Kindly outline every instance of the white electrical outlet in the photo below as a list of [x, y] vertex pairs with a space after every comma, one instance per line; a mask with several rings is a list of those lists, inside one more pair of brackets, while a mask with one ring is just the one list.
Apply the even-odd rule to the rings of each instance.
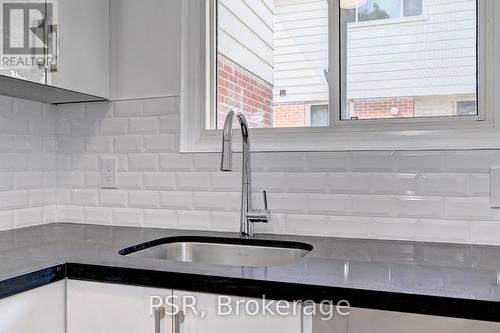
[[101, 187], [105, 189], [114, 189], [118, 188], [118, 158], [101, 158]]
[[500, 167], [494, 167], [490, 168], [490, 202], [491, 208], [500, 208]]

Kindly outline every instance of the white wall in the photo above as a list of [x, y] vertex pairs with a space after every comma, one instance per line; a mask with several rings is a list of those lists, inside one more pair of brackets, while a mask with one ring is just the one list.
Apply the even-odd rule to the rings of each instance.
[[149, 0], [145, 1], [129, 0], [110, 0], [111, 17], [110, 22], [111, 50], [110, 49], [111, 100], [117, 100], [135, 98], [156, 97], [176, 95], [180, 93], [181, 43], [181, 0]]
[[220, 0], [218, 8], [218, 51], [225, 56], [246, 69], [268, 82], [273, 84], [273, 11], [274, 5], [272, 0]]
[[56, 215], [55, 205], [57, 136], [56, 127], [58, 113], [56, 108], [46, 104], [0, 96], [0, 230], [33, 225], [54, 220]]

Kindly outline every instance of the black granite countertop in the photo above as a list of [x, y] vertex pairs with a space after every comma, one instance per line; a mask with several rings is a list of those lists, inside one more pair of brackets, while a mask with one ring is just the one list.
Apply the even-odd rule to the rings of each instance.
[[315, 248], [305, 258], [293, 264], [273, 267], [236, 267], [185, 263], [163, 260], [121, 256], [117, 252], [123, 248], [159, 238], [186, 235], [235, 238], [238, 234], [70, 224], [51, 224], [22, 229], [0, 232], [0, 298], [8, 296], [65, 278], [107, 282], [254, 297], [265, 294], [267, 298], [294, 300], [347, 300], [356, 307], [456, 317], [500, 322], [500, 247], [329, 238], [273, 235], [257, 235], [258, 239], [288, 240], [311, 244]]

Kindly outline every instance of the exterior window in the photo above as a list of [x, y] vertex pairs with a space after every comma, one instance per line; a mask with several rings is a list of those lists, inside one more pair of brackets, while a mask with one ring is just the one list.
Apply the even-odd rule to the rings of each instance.
[[348, 16], [348, 22], [362, 22], [382, 20], [397, 18], [420, 16], [423, 14], [423, 0], [367, 0], [364, 5], [354, 8], [348, 9], [347, 18]]
[[477, 105], [476, 101], [457, 101], [456, 106], [457, 115], [467, 116], [468, 115], [476, 115], [477, 113]]
[[306, 125], [313, 127], [320, 127], [329, 126], [329, 111], [328, 104], [324, 104], [320, 105], [309, 105], [306, 116], [307, 121]]
[[217, 90], [216, 115], [209, 128], [221, 128], [228, 111], [234, 108], [244, 110], [251, 128], [304, 127], [313, 126], [306, 117], [309, 104], [323, 103], [329, 100], [329, 89], [324, 72], [329, 66], [328, 38], [329, 34], [328, 18], [329, 14], [327, 0], [312, 1], [268, 0], [247, 1], [239, 0], [217, 0]]
[[[369, 30], [362, 24], [342, 23], [341, 51], [346, 56], [342, 71], [344, 78], [342, 88], [345, 96], [344, 111], [351, 104], [349, 112], [342, 112], [341, 120], [347, 121], [404, 118], [466, 116], [478, 116], [476, 91], [477, 87], [477, 23], [476, 1], [472, 0], [461, 1], [459, 6], [453, 1], [444, 2], [436, 0], [369, 0], [362, 7], [345, 10], [343, 14], [345, 20], [352, 20], [353, 14], [348, 12], [356, 11], [358, 22], [423, 15], [423, 3], [428, 7], [426, 19], [415, 21], [401, 20], [394, 24], [370, 25]], [[468, 102], [460, 102], [456, 104], [456, 100], [464, 100]]]

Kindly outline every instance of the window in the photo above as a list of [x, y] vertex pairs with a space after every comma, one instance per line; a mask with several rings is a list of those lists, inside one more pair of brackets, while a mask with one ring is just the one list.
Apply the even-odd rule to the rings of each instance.
[[347, 22], [362, 22], [384, 20], [398, 18], [421, 16], [423, 13], [423, 0], [366, 0], [364, 5], [360, 5], [347, 9], [346, 12]]
[[215, 120], [212, 125], [221, 129], [228, 111], [234, 108], [242, 109], [246, 114], [251, 128], [299, 127], [310, 126], [306, 116], [308, 104], [328, 100], [329, 90], [324, 71], [329, 67], [328, 38], [328, 0], [315, 1], [259, 0], [254, 2], [239, 0], [217, 0], [217, 54], [217, 98]]
[[[497, 112], [494, 87], [500, 86], [499, 75], [493, 75], [500, 57], [494, 53], [500, 48], [500, 21], [492, 19], [500, 13], [500, 6], [495, 6], [493, 0], [281, 0], [193, 0], [183, 2], [183, 13], [189, 18], [183, 21], [183, 63], [183, 78], [181, 124], [181, 149], [201, 151], [218, 150], [220, 130], [228, 110], [239, 109], [246, 114], [252, 129], [254, 146], [257, 150], [354, 149], [436, 149], [496, 146], [500, 139], [500, 128], [494, 120]], [[489, 134], [497, 139], [485, 140]]]
[[329, 126], [329, 111], [328, 104], [323, 104], [321, 105], [308, 105], [306, 112], [306, 125], [313, 127], [320, 127]]
[[[459, 116], [477, 116], [477, 107], [469, 108], [469, 112], [460, 113], [454, 108], [456, 99], [465, 99], [476, 103], [477, 75], [476, 1], [460, 1], [460, 5], [451, 1], [444, 5], [436, 0], [427, 0], [425, 4], [431, 8], [427, 19], [416, 22], [403, 20], [393, 25], [373, 25], [369, 29], [352, 24], [342, 24], [341, 50], [345, 55], [344, 79], [345, 102], [352, 106], [349, 113], [342, 116], [342, 120], [349, 121], [356, 120]], [[422, 15], [423, 0], [367, 0], [363, 6], [347, 10], [355, 11], [359, 22]], [[344, 13], [348, 22], [353, 17]]]
[[474, 101], [457, 101], [456, 104], [456, 111], [457, 115], [476, 115], [477, 113], [477, 102], [473, 100]]

